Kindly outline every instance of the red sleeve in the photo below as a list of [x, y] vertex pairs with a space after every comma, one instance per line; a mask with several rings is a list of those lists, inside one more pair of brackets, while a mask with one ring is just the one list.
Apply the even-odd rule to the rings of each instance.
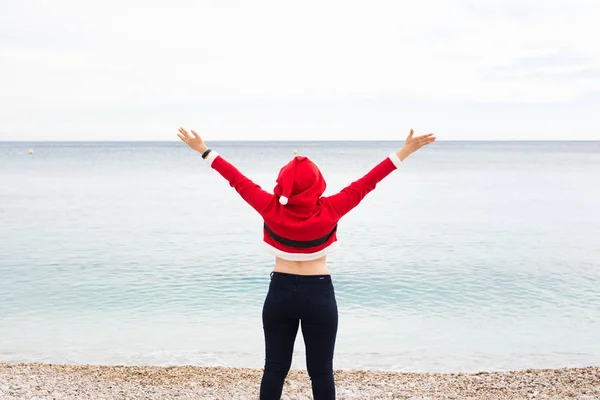
[[365, 175], [342, 190], [337, 194], [327, 197], [328, 200], [338, 214], [339, 219], [360, 203], [368, 193], [375, 189], [376, 185], [387, 176], [396, 169], [401, 162], [396, 154], [392, 154], [374, 167]]
[[248, 204], [261, 214], [272, 200], [273, 195], [265, 191], [258, 185], [244, 175], [235, 167], [213, 150], [207, 157], [208, 164], [223, 176]]

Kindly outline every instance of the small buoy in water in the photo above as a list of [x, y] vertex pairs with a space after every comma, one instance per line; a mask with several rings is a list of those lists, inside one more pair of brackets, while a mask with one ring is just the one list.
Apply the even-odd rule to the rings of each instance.
[[294, 154], [298, 154], [298, 152], [295, 148], [293, 151]]
[[29, 151], [29, 154], [33, 154], [33, 150], [31, 148]]

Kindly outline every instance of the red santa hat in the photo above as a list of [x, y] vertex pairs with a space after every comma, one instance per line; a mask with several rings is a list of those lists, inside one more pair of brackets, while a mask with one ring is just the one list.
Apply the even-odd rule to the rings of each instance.
[[296, 156], [280, 170], [277, 180], [277, 184], [274, 190], [275, 195], [279, 197], [279, 202], [283, 205], [309, 207], [314, 206], [326, 189], [326, 183], [319, 169], [316, 164], [306, 157], [302, 156]]

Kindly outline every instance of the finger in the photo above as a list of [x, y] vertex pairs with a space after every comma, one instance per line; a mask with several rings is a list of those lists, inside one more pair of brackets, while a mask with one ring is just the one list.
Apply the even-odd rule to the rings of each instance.
[[411, 139], [412, 138], [414, 133], [413, 129], [411, 129], [408, 137], [407, 138], [407, 139]]
[[187, 131], [183, 128], [180, 128], [180, 132], [188, 139], [191, 139], [191, 137]]
[[187, 141], [185, 137], [181, 134], [177, 134], [178, 136], [182, 141], [187, 143]]
[[191, 130], [191, 132], [194, 136], [196, 139], [201, 139], [199, 135], [193, 130]]
[[435, 134], [431, 133], [429, 134], [421, 135], [416, 138], [422, 138], [426, 139], [429, 138]]

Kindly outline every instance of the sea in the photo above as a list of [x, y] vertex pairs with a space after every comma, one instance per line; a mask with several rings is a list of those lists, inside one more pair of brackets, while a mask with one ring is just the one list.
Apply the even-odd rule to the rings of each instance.
[[[490, 371], [600, 365], [600, 141], [447, 141], [439, 140], [410, 156], [338, 224], [339, 250], [327, 257], [340, 309], [334, 368], [424, 372]], [[275, 259], [261, 248], [262, 219], [199, 155], [177, 140], [161, 142], [0, 142], [0, 362], [26, 362], [123, 365], [193, 365], [261, 368], [264, 364], [264, 341], [261, 313]], [[320, 166], [328, 185], [325, 196], [341, 190], [401, 146], [402, 142], [238, 142], [210, 142], [210, 146], [266, 190], [272, 191], [279, 169], [296, 154], [308, 156]], [[301, 331], [296, 340], [292, 368], [306, 368]]]

